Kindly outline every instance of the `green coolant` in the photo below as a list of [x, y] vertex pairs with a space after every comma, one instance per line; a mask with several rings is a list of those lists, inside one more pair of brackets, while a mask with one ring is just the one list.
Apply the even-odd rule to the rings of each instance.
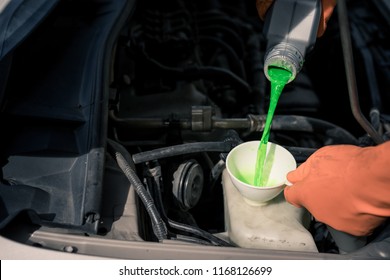
[[255, 186], [264, 186], [268, 179], [268, 174], [263, 173], [264, 166], [266, 159], [267, 149], [267, 145], [269, 137], [272, 121], [277, 104], [282, 91], [284, 87], [287, 83], [291, 77], [291, 72], [282, 68], [276, 67], [269, 67], [268, 72], [271, 84], [270, 102], [265, 125], [258, 149], [257, 153], [257, 157], [255, 170], [254, 183]]
[[[254, 170], [251, 172], [250, 173], [248, 169], [248, 172], [246, 173], [241, 173], [235, 174], [235, 177], [242, 182], [247, 183], [245, 184], [253, 185], [254, 177]], [[269, 186], [273, 186], [278, 184], [278, 181], [274, 180], [271, 180], [265, 183], [267, 184], [265, 185]]]

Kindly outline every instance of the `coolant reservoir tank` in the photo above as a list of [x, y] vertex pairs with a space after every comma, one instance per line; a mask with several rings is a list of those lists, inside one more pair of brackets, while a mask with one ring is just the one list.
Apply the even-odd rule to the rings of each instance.
[[283, 192], [267, 204], [256, 206], [249, 205], [243, 198], [231, 181], [227, 171], [225, 169], [222, 176], [222, 181], [224, 193], [224, 203], [225, 227], [231, 242], [240, 247], [247, 248], [297, 251], [318, 252], [313, 238], [308, 229], [310, 221], [310, 214], [303, 208], [297, 208], [285, 201]]

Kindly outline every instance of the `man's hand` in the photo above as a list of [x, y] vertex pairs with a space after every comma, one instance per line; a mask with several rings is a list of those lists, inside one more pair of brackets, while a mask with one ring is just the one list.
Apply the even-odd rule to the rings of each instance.
[[[319, 37], [323, 35], [326, 29], [328, 20], [332, 14], [334, 9], [336, 5], [336, 0], [322, 0], [322, 10], [320, 22], [317, 34], [318, 38]], [[262, 20], [266, 19], [265, 18], [266, 13], [273, 2], [273, 0], [256, 0], [256, 5], [258, 12], [259, 15]]]

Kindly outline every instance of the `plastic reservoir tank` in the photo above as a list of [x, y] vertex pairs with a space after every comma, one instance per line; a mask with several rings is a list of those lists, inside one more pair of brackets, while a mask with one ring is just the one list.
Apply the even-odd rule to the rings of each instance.
[[310, 214], [303, 208], [297, 208], [285, 201], [283, 192], [278, 196], [266, 204], [258, 206], [253, 206], [244, 201], [243, 197], [232, 183], [226, 169], [222, 176], [222, 181], [224, 193], [224, 204], [225, 226], [230, 241], [239, 247], [246, 248], [281, 250], [314, 252], [318, 252], [313, 238], [308, 229], [310, 221]]

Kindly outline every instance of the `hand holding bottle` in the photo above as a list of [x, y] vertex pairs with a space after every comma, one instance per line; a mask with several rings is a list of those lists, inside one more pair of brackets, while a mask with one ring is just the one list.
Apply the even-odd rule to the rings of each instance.
[[[334, 9], [336, 5], [336, 0], [322, 0], [322, 10], [320, 22], [317, 34], [318, 37], [321, 37], [324, 33], [326, 29], [328, 20], [332, 14]], [[258, 12], [259, 15], [262, 20], [264, 20], [266, 12], [272, 4], [274, 0], [256, 0], [256, 5]]]

